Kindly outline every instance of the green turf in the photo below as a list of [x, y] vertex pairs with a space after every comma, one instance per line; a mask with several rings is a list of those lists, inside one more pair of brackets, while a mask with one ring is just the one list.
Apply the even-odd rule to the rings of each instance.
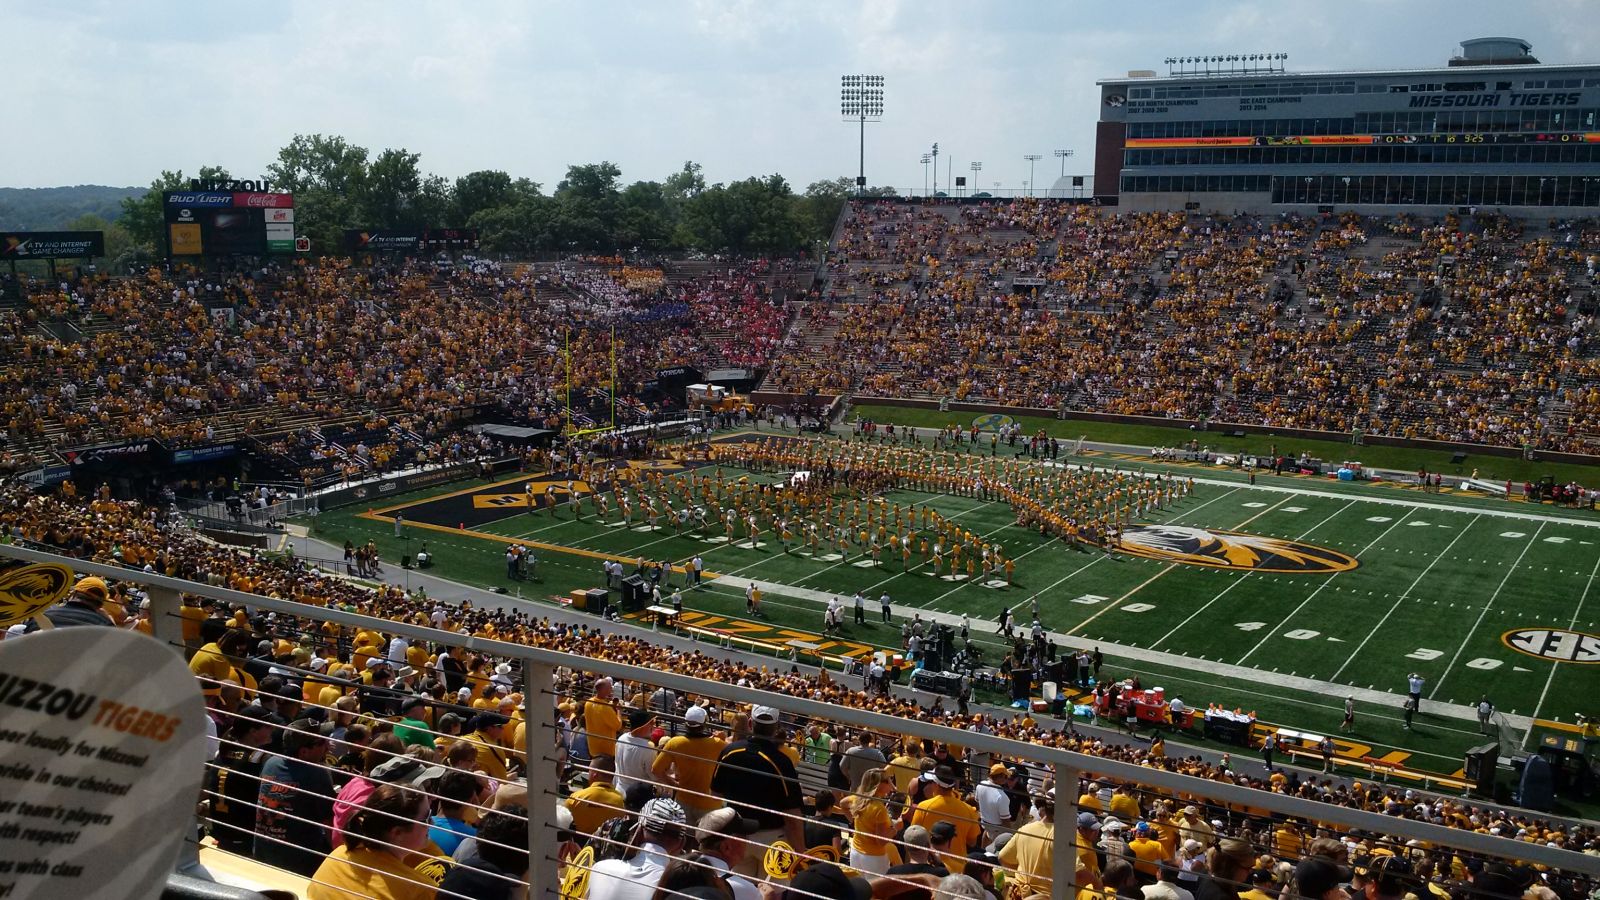
[[[1258, 486], [1201, 482], [1190, 499], [1154, 519], [1298, 540], [1359, 558], [1360, 568], [1337, 575], [1242, 573], [1072, 550], [1017, 528], [1004, 504], [904, 492], [891, 499], [932, 504], [973, 531], [1001, 543], [1018, 562], [1018, 585], [1002, 590], [901, 572], [897, 563], [873, 569], [782, 554], [774, 540], [761, 552], [664, 532], [649, 534], [543, 514], [509, 513], [479, 531], [610, 553], [680, 561], [700, 552], [713, 572], [754, 577], [777, 585], [766, 604], [772, 623], [819, 632], [823, 596], [890, 592], [899, 613], [925, 609], [968, 614], [985, 643], [1001, 606], [1013, 606], [1024, 621], [1036, 595], [1047, 627], [1130, 649], [1109, 655], [1108, 667], [1178, 691], [1192, 706], [1214, 702], [1254, 709], [1265, 720], [1309, 731], [1332, 732], [1339, 722], [1343, 684], [1402, 693], [1407, 671], [1420, 671], [1429, 681], [1424, 695], [1434, 702], [1472, 703], [1486, 691], [1503, 711], [1571, 722], [1575, 712], [1596, 712], [1596, 667], [1554, 663], [1515, 652], [1500, 640], [1510, 628], [1552, 627], [1600, 633], [1600, 598], [1588, 594], [1600, 561], [1600, 530], [1573, 521], [1508, 519], [1484, 513], [1492, 509], [1542, 514], [1541, 508], [1499, 501], [1439, 509], [1376, 502], [1380, 499], [1451, 504], [1451, 498], [1294, 479], [1266, 479]], [[598, 584], [598, 561], [573, 554], [543, 551], [537, 583], [506, 580], [501, 542], [411, 528], [411, 541], [395, 540], [391, 524], [359, 519], [360, 507], [325, 513], [315, 521], [316, 536], [332, 542], [374, 539], [391, 561], [426, 541], [440, 576], [542, 599]], [[1396, 749], [1416, 754], [1407, 765], [1448, 773], [1458, 768], [1461, 750], [1481, 742], [1474, 723], [1428, 715], [1426, 705], [1415, 732], [1400, 729], [1400, 709], [1361, 704], [1357, 735], [1377, 756]], [[690, 597], [688, 607], [722, 615], [743, 615], [742, 592], [715, 585]], [[876, 645], [899, 645], [899, 632], [874, 626], [846, 638]], [[1326, 682], [1325, 690], [1305, 691], [1270, 683], [1273, 671]], [[1218, 662], [1260, 671], [1262, 678], [1231, 678], [1209, 670]], [[1151, 649], [1184, 658], [1178, 666], [1145, 657]], [[1332, 494], [1285, 493], [1285, 485]], [[421, 492], [385, 503], [426, 500]], [[985, 648], [992, 663], [1002, 651], [992, 643]]]
[[[1464, 463], [1452, 463], [1452, 452], [1375, 445], [1353, 446], [1349, 441], [1311, 440], [1287, 435], [1257, 434], [1234, 437], [1219, 431], [1192, 431], [1186, 428], [1026, 416], [1012, 416], [1029, 435], [1041, 428], [1054, 437], [1075, 440], [1082, 436], [1093, 442], [1115, 443], [1144, 447], [1178, 447], [1193, 439], [1217, 451], [1266, 454], [1272, 449], [1295, 457], [1303, 453], [1332, 462], [1355, 460], [1368, 466], [1414, 472], [1420, 468], [1455, 475], [1469, 475], [1475, 470], [1484, 478], [1498, 481], [1508, 479], [1519, 484], [1551, 475], [1559, 482], [1573, 481], [1594, 483], [1600, 475], [1600, 466], [1534, 461], [1483, 454], [1469, 454]], [[968, 426], [976, 416], [972, 414], [868, 403], [854, 403], [851, 413], [880, 422], [938, 429], [952, 424]]]

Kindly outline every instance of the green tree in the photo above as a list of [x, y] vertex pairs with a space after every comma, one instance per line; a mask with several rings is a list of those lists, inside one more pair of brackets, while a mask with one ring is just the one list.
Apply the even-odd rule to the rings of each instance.
[[98, 214], [84, 214], [67, 223], [65, 230], [74, 231], [101, 231], [104, 236], [105, 254], [102, 258], [102, 265], [114, 271], [125, 271], [137, 256], [133, 241], [126, 228], [120, 223], [108, 222]]
[[386, 149], [367, 166], [365, 177], [361, 183], [361, 210], [364, 224], [386, 228], [392, 228], [410, 225], [439, 225], [444, 224], [417, 219], [416, 200], [422, 189], [423, 177], [419, 169], [420, 155], [400, 149]]
[[557, 203], [553, 198], [532, 195], [523, 197], [513, 204], [479, 210], [466, 224], [479, 230], [481, 244], [487, 251], [523, 255], [564, 246], [556, 237], [554, 227], [557, 214]]
[[658, 182], [640, 182], [632, 183], [622, 192], [619, 201], [616, 244], [620, 247], [654, 251], [663, 250], [670, 246], [673, 233], [670, 211], [663, 185]]
[[621, 170], [609, 160], [594, 164], [569, 166], [566, 177], [559, 183], [554, 195], [556, 202], [556, 232], [562, 245], [569, 249], [610, 252], [618, 249], [617, 214], [619, 203], [618, 181]]
[[458, 225], [463, 221], [455, 217], [450, 181], [443, 176], [429, 175], [423, 181], [411, 204], [412, 222], [425, 227]]
[[[149, 190], [140, 196], [127, 198], [122, 203], [122, 214], [119, 221], [127, 233], [136, 253], [153, 258], [164, 253], [166, 240], [163, 192], [188, 190], [190, 181], [180, 171], [164, 171], [151, 184]], [[200, 180], [229, 180], [227, 169], [218, 166], [202, 166], [197, 176]]]
[[509, 205], [513, 202], [512, 178], [507, 172], [496, 170], [481, 170], [458, 177], [455, 181], [451, 192], [454, 206], [453, 224], [465, 223], [480, 211], [487, 210]]
[[268, 167], [268, 173], [280, 188], [295, 195], [297, 234], [311, 237], [314, 253], [338, 253], [342, 245], [342, 230], [351, 227], [370, 227], [373, 223], [361, 221], [366, 211], [363, 203], [368, 175], [368, 150], [347, 142], [342, 136], [298, 135], [278, 153], [277, 160]]

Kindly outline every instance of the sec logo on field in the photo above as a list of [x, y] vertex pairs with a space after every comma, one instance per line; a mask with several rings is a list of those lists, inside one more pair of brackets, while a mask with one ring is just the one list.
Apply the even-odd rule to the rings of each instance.
[[1502, 636], [1502, 642], [1512, 649], [1525, 654], [1550, 661], [1589, 664], [1600, 663], [1600, 636], [1557, 629], [1520, 629], [1505, 632]]
[[980, 431], [985, 432], [994, 432], [1013, 424], [1014, 420], [1011, 416], [1002, 414], [988, 414], [975, 417], [972, 421], [972, 425]]

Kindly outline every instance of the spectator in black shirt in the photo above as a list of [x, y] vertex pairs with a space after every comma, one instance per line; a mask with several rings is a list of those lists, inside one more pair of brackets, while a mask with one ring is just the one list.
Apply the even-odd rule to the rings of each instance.
[[805, 844], [807, 849], [826, 845], [832, 847], [837, 851], [841, 851], [846, 834], [851, 830], [851, 823], [836, 806], [836, 796], [831, 789], [819, 789], [813, 796], [812, 817], [807, 819], [804, 824]]
[[335, 790], [325, 765], [330, 743], [313, 722], [302, 720], [291, 724], [284, 738], [283, 757], [272, 757], [263, 764], [257, 802], [254, 859], [310, 878], [331, 848], [330, 836]]
[[[47, 610], [43, 614], [53, 627], [90, 626], [110, 626], [114, 624], [102, 607], [109, 596], [109, 590], [104, 579], [92, 576], [79, 579], [64, 602]], [[39, 629], [37, 620], [29, 620], [27, 631], [32, 632]]]
[[[793, 762], [782, 751], [779, 742], [779, 710], [768, 706], [757, 706], [752, 710], [750, 738], [732, 743], [722, 751], [711, 785], [712, 791], [738, 810], [741, 816], [756, 820], [761, 830], [750, 837], [756, 843], [767, 844], [780, 837], [796, 848], [805, 847], [801, 816], [803, 812], [803, 796]], [[756, 875], [759, 862], [753, 854], [737, 872], [743, 875]]]
[[235, 715], [214, 767], [207, 766], [207, 793], [213, 825], [211, 833], [223, 850], [248, 857], [253, 848], [260, 773], [266, 757], [261, 751], [271, 741], [275, 726], [282, 727], [283, 720], [260, 705], [253, 704], [243, 708]]
[[1256, 857], [1250, 842], [1230, 837], [1223, 839], [1209, 851], [1207, 872], [1193, 889], [1196, 900], [1237, 900], [1239, 894], [1249, 888], [1249, 875], [1255, 865]]

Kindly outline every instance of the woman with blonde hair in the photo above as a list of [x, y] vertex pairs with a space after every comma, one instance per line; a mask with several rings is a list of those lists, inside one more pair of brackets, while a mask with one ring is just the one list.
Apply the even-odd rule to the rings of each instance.
[[850, 866], [868, 875], [883, 875], [889, 867], [889, 840], [895, 832], [884, 798], [893, 790], [894, 784], [886, 777], [884, 768], [876, 767], [864, 771], [854, 794], [845, 800], [844, 806], [851, 819], [853, 831], [850, 842]]

